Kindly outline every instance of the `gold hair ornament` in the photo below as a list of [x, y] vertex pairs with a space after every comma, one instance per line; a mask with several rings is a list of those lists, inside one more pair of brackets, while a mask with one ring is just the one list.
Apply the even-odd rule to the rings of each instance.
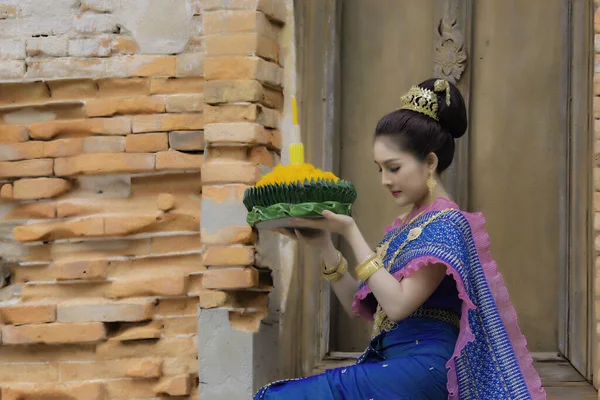
[[437, 112], [438, 108], [437, 97], [436, 93], [430, 90], [422, 88], [418, 86], [412, 86], [405, 95], [401, 97], [401, 105], [400, 109], [406, 109], [421, 113], [428, 116], [437, 121], [439, 120]]
[[405, 95], [401, 97], [401, 105], [400, 109], [406, 109], [421, 113], [428, 116], [437, 121], [439, 121], [438, 111], [439, 109], [437, 93], [445, 92], [446, 102], [447, 107], [451, 104], [450, 93], [450, 86], [447, 80], [443, 79], [439, 79], [434, 82], [434, 90], [425, 89], [418, 86], [412, 86]]
[[451, 102], [450, 95], [450, 86], [447, 80], [443, 79], [439, 79], [435, 81], [434, 86], [434, 92], [438, 93], [446, 91], [446, 106], [450, 106]]

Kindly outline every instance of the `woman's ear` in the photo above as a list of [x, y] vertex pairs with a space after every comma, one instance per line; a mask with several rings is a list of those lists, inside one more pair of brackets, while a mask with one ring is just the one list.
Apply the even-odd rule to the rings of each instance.
[[432, 173], [435, 173], [437, 169], [439, 160], [436, 154], [432, 152], [427, 156], [426, 161], [428, 170]]

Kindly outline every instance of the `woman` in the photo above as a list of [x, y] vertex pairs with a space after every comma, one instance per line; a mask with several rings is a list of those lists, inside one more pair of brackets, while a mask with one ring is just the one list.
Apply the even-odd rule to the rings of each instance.
[[[482, 214], [463, 213], [449, 198], [440, 181], [440, 174], [449, 167], [453, 159], [456, 139], [464, 135], [467, 125], [465, 103], [457, 88], [445, 80], [430, 79], [412, 88], [401, 99], [401, 108], [384, 116], [376, 126], [374, 143], [374, 158], [381, 174], [382, 183], [390, 192], [398, 206], [414, 205], [412, 211], [390, 227], [375, 250], [370, 249], [352, 217], [323, 212], [323, 220], [296, 220], [293, 227], [319, 229], [322, 234], [304, 238], [299, 230], [280, 232], [319, 248], [324, 261], [323, 276], [330, 281], [337, 296], [346, 311], [374, 321], [372, 340], [354, 366], [330, 370], [318, 376], [272, 383], [259, 390], [254, 399], [362, 399], [535, 399], [546, 399], [524, 337], [517, 326], [517, 317], [498, 269], [489, 252], [490, 241]], [[363, 260], [355, 269], [357, 279], [347, 272], [347, 262], [334, 246], [331, 233], [341, 234], [351, 246], [357, 260]]]

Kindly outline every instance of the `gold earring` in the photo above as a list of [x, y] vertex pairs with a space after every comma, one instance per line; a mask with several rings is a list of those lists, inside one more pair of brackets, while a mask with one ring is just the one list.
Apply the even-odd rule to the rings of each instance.
[[435, 174], [431, 173], [428, 178], [426, 183], [428, 188], [430, 197], [433, 197], [434, 193], [437, 183], [436, 178], [435, 180], [434, 175]]

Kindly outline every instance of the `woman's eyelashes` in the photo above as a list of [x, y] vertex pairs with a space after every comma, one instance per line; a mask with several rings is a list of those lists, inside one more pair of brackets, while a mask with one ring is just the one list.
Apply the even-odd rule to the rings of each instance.
[[[391, 173], [395, 173], [399, 171], [400, 167], [393, 167], [388, 169]], [[382, 168], [380, 166], [378, 169], [379, 174], [380, 173], [382, 172]]]

